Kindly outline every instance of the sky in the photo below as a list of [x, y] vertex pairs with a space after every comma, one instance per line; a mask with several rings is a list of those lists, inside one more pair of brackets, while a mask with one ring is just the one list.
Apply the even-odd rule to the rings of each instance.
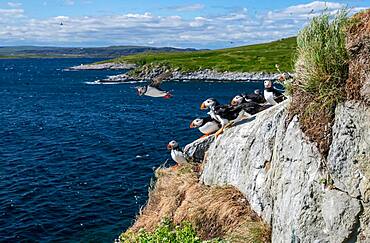
[[167, 46], [185, 48], [204, 48], [213, 49], [267, 42], [296, 35], [302, 27], [306, 25], [311, 18], [325, 11], [332, 14], [344, 7], [349, 7], [351, 14], [370, 7], [370, 0], [357, 0], [347, 1], [339, 0], [330, 2], [289, 0], [282, 1], [252, 0], [159, 0], [154, 1], [146, 0], [127, 1], [123, 0], [16, 0], [8, 1], [0, 0], [0, 46], [19, 45], [64, 46], [89, 47], [94, 46], [128, 45], [143, 46]]

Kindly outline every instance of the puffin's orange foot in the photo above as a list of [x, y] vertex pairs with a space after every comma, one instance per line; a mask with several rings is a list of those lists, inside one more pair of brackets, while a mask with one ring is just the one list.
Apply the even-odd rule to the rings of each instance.
[[168, 99], [172, 98], [173, 95], [172, 94], [168, 92], [165, 96], [163, 96], [164, 99]]
[[203, 138], [210, 136], [208, 135], [210, 134], [206, 134], [202, 136], [201, 135], [200, 139]]
[[227, 124], [226, 125], [224, 128], [224, 129], [227, 128], [234, 126], [235, 123], [234, 122], [230, 122]]
[[222, 128], [218, 130], [215, 134], [215, 138], [216, 138], [223, 133], [224, 129], [225, 128]]
[[171, 167], [173, 168], [170, 168], [174, 171], [176, 171], [178, 169], [179, 165], [177, 164]]

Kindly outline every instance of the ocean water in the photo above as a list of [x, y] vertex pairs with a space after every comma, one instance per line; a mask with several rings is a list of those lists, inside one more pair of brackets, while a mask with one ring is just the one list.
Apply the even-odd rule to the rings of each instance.
[[106, 76], [119, 73], [119, 71], [62, 71], [67, 67], [98, 60], [95, 59], [28, 59], [26, 60], [0, 60], [0, 242], [111, 242], [123, 231], [130, 226], [139, 210], [146, 203], [148, 186], [154, 169], [170, 158], [166, 145], [170, 140], [175, 139], [183, 146], [202, 135], [196, 130], [189, 129], [190, 120], [206, 114], [199, 110], [200, 103], [206, 98], [213, 97], [227, 103], [236, 94], [243, 92], [251, 92], [255, 89], [263, 87], [262, 83], [167, 82], [162, 87], [173, 92], [174, 97], [168, 100], [136, 96], [135, 84], [93, 85], [87, 83]]

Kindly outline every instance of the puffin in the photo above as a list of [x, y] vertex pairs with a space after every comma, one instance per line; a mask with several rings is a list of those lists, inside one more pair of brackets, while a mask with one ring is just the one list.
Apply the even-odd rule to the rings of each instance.
[[231, 104], [231, 105], [235, 106], [245, 102], [253, 102], [258, 104], [262, 104], [266, 103], [266, 101], [264, 97], [260, 92], [260, 90], [256, 89], [253, 94], [241, 94], [237, 95], [232, 99]]
[[214, 133], [220, 129], [221, 127], [221, 123], [216, 120], [209, 116], [210, 117], [201, 118], [197, 118], [192, 121], [190, 125], [190, 128], [198, 128], [200, 132], [204, 134], [201, 138], [206, 137]]
[[255, 114], [266, 109], [268, 107], [270, 107], [270, 105], [265, 106], [267, 105], [265, 103], [261, 104], [250, 100], [251, 99], [246, 99], [244, 95], [244, 98], [243, 95], [237, 95], [232, 99], [231, 104], [231, 106], [236, 107], [242, 107], [245, 112], [250, 116]]
[[274, 87], [272, 81], [268, 80], [265, 80], [264, 83], [264, 97], [269, 104], [274, 105], [275, 105], [281, 102], [285, 99], [285, 97], [282, 92]]
[[167, 148], [167, 149], [171, 151], [171, 158], [178, 164], [176, 165], [181, 165], [186, 163], [188, 162], [186, 158], [185, 154], [181, 148], [180, 148], [178, 143], [174, 140], [168, 143]]
[[213, 98], [209, 98], [202, 103], [200, 109], [202, 110], [209, 109], [208, 114], [214, 119], [221, 123], [221, 127], [215, 134], [216, 139], [223, 131], [226, 127], [230, 126], [246, 117], [246, 115], [250, 114], [251, 112], [254, 113], [253, 105], [257, 103], [251, 104], [247, 103], [236, 106], [226, 105], [221, 105], [217, 100]]
[[172, 95], [169, 91], [165, 91], [159, 88], [163, 80], [170, 78], [170, 76], [173, 74], [170, 72], [165, 72], [154, 78], [151, 82], [151, 83], [145, 86], [143, 86], [137, 87], [137, 93], [139, 96], [143, 96], [143, 95], [156, 98], [161, 97], [167, 99], [171, 98], [173, 96]]

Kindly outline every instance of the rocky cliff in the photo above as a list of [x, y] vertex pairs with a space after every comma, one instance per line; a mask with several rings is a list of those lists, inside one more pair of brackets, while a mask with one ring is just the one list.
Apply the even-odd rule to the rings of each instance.
[[252, 209], [264, 219], [272, 228], [272, 242], [370, 242], [370, 237], [370, 122], [370, 108], [362, 103], [358, 102], [347, 102], [337, 107], [333, 132], [333, 140], [327, 160], [321, 156], [315, 144], [309, 142], [300, 129], [297, 116], [289, 121], [287, 111], [288, 101], [259, 114], [252, 120], [246, 121], [226, 131], [221, 138], [212, 143], [207, 153], [201, 181], [208, 185], [233, 185], [243, 193], [249, 202]]
[[[347, 32], [346, 46], [349, 56], [345, 63], [345, 70], [349, 69], [349, 75], [334, 84], [345, 86], [346, 98], [340, 99], [325, 111], [329, 112], [330, 122], [323, 121], [323, 116], [311, 109], [312, 119], [308, 120], [313, 124], [322, 123], [324, 128], [318, 131], [329, 131], [323, 136], [319, 132], [319, 141], [306, 136], [314, 126], [306, 126], [305, 134], [302, 129], [302, 117], [294, 114], [301, 115], [312, 107], [300, 103], [301, 99], [289, 99], [225, 130], [223, 135], [216, 139], [212, 137], [194, 142], [186, 146], [185, 151], [194, 162], [202, 162], [196, 177], [196, 185], [201, 187], [206, 191], [216, 188], [225, 192], [223, 188], [232, 188], [241, 193], [247, 200], [246, 210], [257, 214], [257, 220], [263, 220], [267, 225], [265, 232], [271, 232], [271, 241], [275, 243], [286, 242], [329, 243], [348, 242], [370, 242], [370, 105], [369, 101], [370, 65], [370, 10], [354, 16], [355, 20]], [[181, 208], [196, 215], [201, 214], [200, 221], [195, 221], [189, 216], [180, 219], [198, 223], [197, 232], [210, 227], [202, 225], [202, 221], [211, 222], [211, 226], [224, 221], [214, 221], [223, 214], [224, 209], [211, 211], [209, 221], [202, 213], [207, 212], [209, 206], [193, 211], [197, 206], [206, 204], [202, 201], [185, 208], [186, 197], [193, 194], [190, 189], [175, 193], [177, 199], [171, 205], [175, 209]], [[158, 204], [160, 209], [151, 211], [162, 213], [163, 205], [150, 199], [146, 209]], [[324, 153], [319, 151], [321, 138], [330, 141]], [[315, 96], [305, 96], [305, 100], [321, 99], [322, 93], [316, 91]], [[145, 214], [139, 216], [137, 225], [144, 221], [143, 228], [148, 228]], [[207, 203], [221, 202], [212, 195], [207, 197]], [[294, 104], [303, 112], [291, 112]], [[269, 242], [270, 238], [263, 235], [261, 242]], [[238, 236], [246, 236], [251, 230], [241, 232]], [[166, 213], [176, 223], [176, 216]], [[227, 233], [212, 235], [223, 238]], [[257, 242], [253, 241], [231, 241], [233, 242]], [[168, 202], [168, 196], [162, 198]], [[161, 180], [169, 180], [162, 176]], [[154, 192], [162, 191], [157, 188]], [[229, 227], [234, 229], [236, 224]]]

